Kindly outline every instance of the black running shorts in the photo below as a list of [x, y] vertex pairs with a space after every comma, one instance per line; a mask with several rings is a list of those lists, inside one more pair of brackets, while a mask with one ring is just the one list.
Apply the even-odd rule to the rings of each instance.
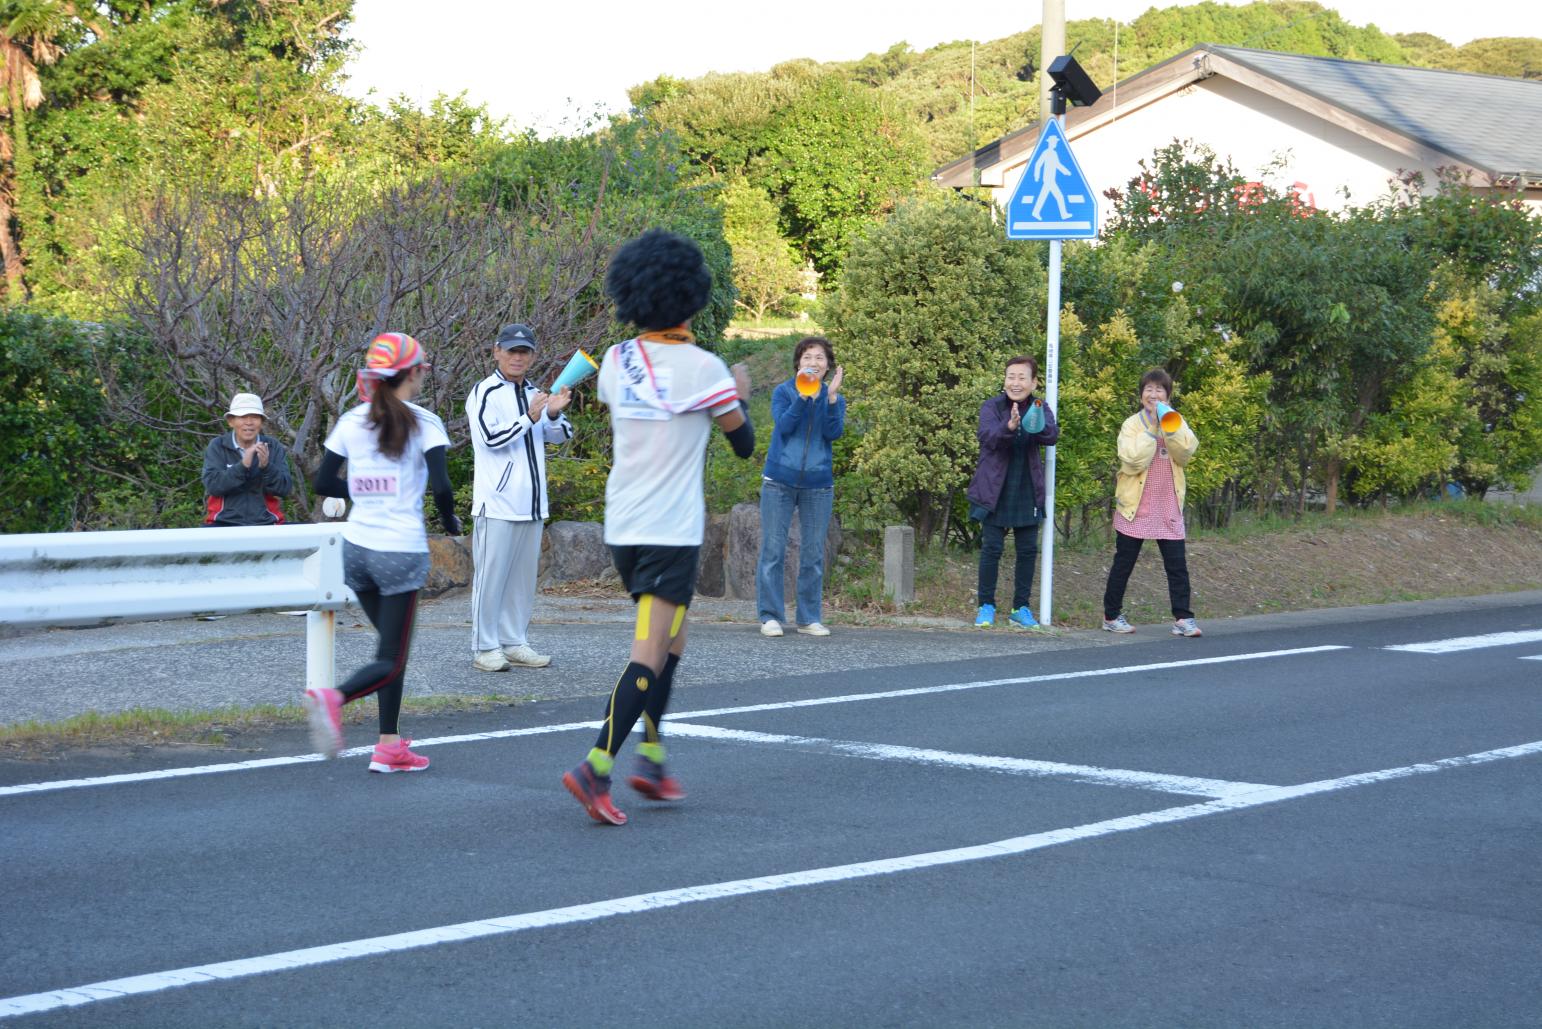
[[647, 593], [676, 605], [688, 607], [693, 597], [700, 546], [611, 545], [610, 549], [614, 564], [625, 586], [635, 600]]

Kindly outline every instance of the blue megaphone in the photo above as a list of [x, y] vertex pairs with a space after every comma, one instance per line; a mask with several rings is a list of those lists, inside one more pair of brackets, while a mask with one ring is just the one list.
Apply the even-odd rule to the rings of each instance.
[[580, 348], [572, 356], [564, 369], [550, 389], [549, 393], [555, 393], [564, 388], [576, 386], [597, 372], [599, 366], [596, 361]]
[[1156, 407], [1158, 421], [1164, 433], [1175, 433], [1183, 426], [1182, 416], [1167, 404], [1159, 401]]

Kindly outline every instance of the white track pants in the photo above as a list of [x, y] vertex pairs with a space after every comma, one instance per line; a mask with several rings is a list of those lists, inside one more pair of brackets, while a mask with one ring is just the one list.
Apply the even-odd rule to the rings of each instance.
[[525, 644], [534, 605], [543, 526], [541, 521], [513, 521], [479, 516], [474, 519], [473, 546], [474, 569], [471, 612], [474, 652], [480, 652]]

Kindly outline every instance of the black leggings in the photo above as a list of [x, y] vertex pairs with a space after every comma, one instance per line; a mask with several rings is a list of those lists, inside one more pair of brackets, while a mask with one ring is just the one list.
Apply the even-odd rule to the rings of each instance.
[[355, 591], [360, 605], [380, 636], [375, 659], [361, 668], [339, 687], [346, 703], [378, 692], [379, 730], [382, 735], [397, 735], [405, 671], [414, 627], [418, 596], [418, 591], [383, 596], [376, 590]]
[[[1116, 550], [1106, 585], [1103, 601], [1104, 618], [1111, 621], [1121, 615], [1127, 583], [1143, 545], [1143, 539], [1125, 535], [1116, 531]], [[1171, 609], [1175, 618], [1192, 618], [1190, 584], [1186, 561], [1185, 541], [1157, 539], [1157, 544], [1162, 557], [1167, 578]]]

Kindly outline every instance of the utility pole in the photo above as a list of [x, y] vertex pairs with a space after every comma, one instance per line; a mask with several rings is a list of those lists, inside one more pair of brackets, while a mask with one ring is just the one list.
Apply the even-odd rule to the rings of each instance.
[[1058, 57], [1066, 53], [1065, 38], [1065, 0], [1043, 0], [1041, 24], [1041, 55], [1038, 71], [1040, 80], [1041, 120], [1046, 120], [1052, 116], [1052, 103], [1051, 94], [1054, 84], [1048, 73], [1049, 66]]
[[[1049, 74], [1050, 64], [1065, 52], [1065, 0], [1042, 0], [1040, 79], [1041, 105], [1041, 121], [1059, 117], [1063, 127], [1064, 99], [1056, 93], [1056, 84]], [[1059, 323], [1062, 241], [1054, 238], [1049, 244], [1048, 291], [1045, 368], [1041, 377], [1045, 405], [1058, 417], [1059, 355]], [[1056, 449], [1052, 446], [1045, 448], [1045, 472], [1046, 506], [1040, 541], [1041, 567], [1040, 602], [1040, 618], [1043, 624], [1052, 626], [1054, 577]]]

